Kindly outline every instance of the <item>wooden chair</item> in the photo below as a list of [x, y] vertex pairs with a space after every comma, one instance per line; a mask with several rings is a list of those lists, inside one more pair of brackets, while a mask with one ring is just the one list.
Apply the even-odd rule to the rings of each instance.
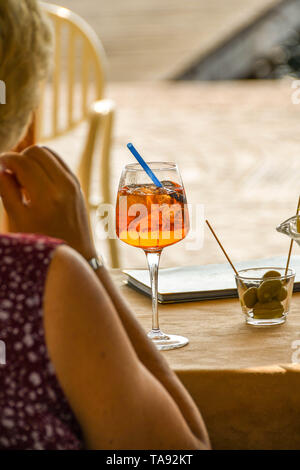
[[[104, 98], [106, 59], [102, 45], [97, 35], [87, 22], [78, 15], [67, 9], [53, 4], [41, 2], [43, 9], [49, 16], [52, 22], [55, 35], [53, 70], [51, 80], [43, 86], [42, 97], [37, 115], [37, 126], [36, 133], [38, 142], [47, 141], [66, 134], [86, 119], [89, 125], [86, 141], [77, 172], [90, 212], [94, 213], [100, 202], [112, 203], [109, 184], [111, 139], [115, 107], [113, 101]], [[93, 168], [100, 169], [101, 197], [91, 194], [92, 172]], [[117, 244], [115, 239], [108, 239], [112, 267], [119, 267]]]

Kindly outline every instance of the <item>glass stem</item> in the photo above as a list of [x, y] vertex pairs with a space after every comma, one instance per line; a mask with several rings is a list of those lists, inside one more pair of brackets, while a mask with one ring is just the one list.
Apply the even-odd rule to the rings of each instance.
[[156, 252], [145, 252], [146, 254], [150, 277], [152, 294], [152, 333], [159, 333], [160, 331], [159, 327], [158, 308], [158, 273], [161, 250]]

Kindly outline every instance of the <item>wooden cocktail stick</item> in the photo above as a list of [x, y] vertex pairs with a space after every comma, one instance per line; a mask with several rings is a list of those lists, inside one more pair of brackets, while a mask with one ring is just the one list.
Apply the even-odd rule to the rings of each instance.
[[[290, 261], [291, 254], [292, 252], [293, 244], [294, 240], [292, 238], [291, 240], [288, 255], [288, 257], [285, 271], [285, 275], [287, 275], [288, 270]], [[296, 213], [296, 215], [297, 217], [300, 209], [300, 196], [299, 198]]]
[[231, 266], [237, 276], [238, 276], [238, 273], [230, 259], [221, 243], [213, 229], [208, 220], [206, 220], [206, 224], [207, 224], [209, 228], [216, 240], [224, 254]]

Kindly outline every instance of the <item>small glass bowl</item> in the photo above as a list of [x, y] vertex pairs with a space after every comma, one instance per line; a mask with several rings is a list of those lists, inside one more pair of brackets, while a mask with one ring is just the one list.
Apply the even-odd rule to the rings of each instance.
[[[285, 268], [269, 267], [259, 267], [240, 270], [235, 277], [236, 281], [239, 298], [241, 304], [242, 310], [245, 315], [246, 323], [253, 326], [272, 326], [284, 323], [289, 312], [295, 276], [295, 271], [289, 268], [285, 276]], [[275, 270], [278, 274], [276, 276]]]

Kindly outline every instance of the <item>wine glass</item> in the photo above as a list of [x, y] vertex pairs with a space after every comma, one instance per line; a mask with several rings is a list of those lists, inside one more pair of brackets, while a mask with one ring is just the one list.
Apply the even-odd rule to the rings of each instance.
[[149, 162], [148, 165], [156, 177], [161, 186], [156, 186], [140, 165], [134, 163], [125, 166], [122, 172], [119, 185], [116, 208], [116, 232], [120, 240], [132, 246], [143, 249], [146, 255], [149, 269], [152, 293], [152, 328], [148, 335], [160, 351], [178, 348], [188, 344], [188, 339], [182, 336], [165, 334], [160, 330], [158, 314], [158, 272], [160, 257], [163, 248], [177, 243], [187, 236], [189, 229], [189, 218], [185, 192], [179, 171], [175, 163], [163, 162]]

